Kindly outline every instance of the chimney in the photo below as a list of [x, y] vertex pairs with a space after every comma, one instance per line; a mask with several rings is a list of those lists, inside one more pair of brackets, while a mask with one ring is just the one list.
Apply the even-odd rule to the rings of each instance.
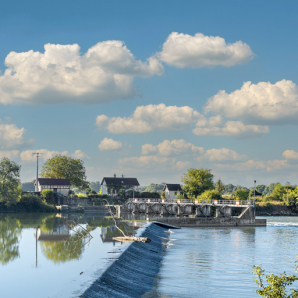
[[116, 178], [116, 174], [114, 174], [114, 178]]

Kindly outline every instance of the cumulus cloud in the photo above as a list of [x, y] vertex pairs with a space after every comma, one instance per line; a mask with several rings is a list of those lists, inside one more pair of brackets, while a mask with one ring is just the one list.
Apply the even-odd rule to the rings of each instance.
[[120, 166], [140, 168], [144, 170], [153, 169], [159, 169], [163, 168], [170, 169], [178, 169], [180, 170], [185, 167], [189, 166], [190, 163], [187, 161], [185, 162], [181, 161], [177, 161], [176, 158], [170, 158], [161, 156], [153, 155], [147, 155], [149, 156], [132, 157], [120, 159], [119, 162]]
[[89, 159], [89, 156], [82, 151], [80, 150], [75, 150], [75, 152], [71, 155], [73, 158], [80, 159]]
[[201, 33], [197, 33], [193, 36], [187, 34], [172, 32], [163, 45], [162, 51], [156, 54], [162, 62], [181, 68], [190, 67], [194, 68], [205, 67], [210, 67], [219, 65], [228, 67], [240, 64], [246, 63], [252, 59], [254, 55], [249, 46], [241, 41], [238, 41], [234, 43], [226, 43], [225, 39], [218, 36], [206, 36]]
[[37, 150], [30, 150], [22, 151], [20, 154], [21, 161], [30, 162], [36, 161], [36, 155], [33, 155], [33, 153], [37, 152], [41, 153], [40, 158], [44, 160], [44, 161], [51, 158], [55, 155], [61, 154], [62, 155], [68, 155], [68, 151], [58, 152], [60, 151], [50, 151], [46, 149], [41, 149]]
[[106, 138], [104, 138], [100, 143], [98, 146], [99, 150], [102, 151], [118, 150], [118, 149], [122, 148], [122, 142], [120, 141], [116, 141], [112, 139]]
[[241, 155], [236, 152], [236, 151], [226, 148], [221, 148], [219, 149], [211, 149], [207, 150], [205, 154], [202, 156], [197, 158], [198, 161], [206, 160], [213, 161], [242, 161], [247, 159], [247, 157], [245, 154]]
[[237, 171], [244, 172], [252, 170], [256, 170], [261, 171], [270, 172], [274, 170], [278, 170], [289, 167], [290, 166], [287, 162], [287, 160], [279, 160], [275, 160], [263, 161], [259, 161], [249, 160], [245, 162], [233, 164], [215, 164], [215, 165], [219, 170], [232, 171]]
[[30, 145], [35, 142], [33, 141], [35, 140], [26, 140], [24, 139], [24, 135], [26, 131], [24, 127], [23, 128], [19, 128], [14, 124], [7, 124], [0, 121], [0, 149], [20, 148], [23, 147]]
[[112, 117], [110, 118], [105, 115], [101, 115], [97, 116], [96, 121], [97, 127], [100, 129], [105, 129], [112, 133], [145, 133], [156, 130], [182, 130], [190, 127], [199, 120], [203, 116], [198, 112], [188, 106], [179, 107], [175, 106], [167, 106], [164, 104], [157, 105], [138, 106], [130, 117]]
[[282, 155], [287, 159], [294, 159], [292, 160], [298, 159], [298, 152], [296, 152], [293, 150], [288, 150], [284, 151]]
[[11, 150], [7, 151], [0, 151], [0, 159], [4, 158], [5, 157], [13, 160], [14, 159], [19, 157], [19, 151], [17, 150]]
[[90, 103], [99, 103], [119, 98], [124, 98], [133, 97], [136, 93], [136, 89], [133, 85], [133, 81], [135, 77], [149, 77], [153, 75], [161, 75], [164, 70], [162, 65], [157, 58], [151, 57], [145, 62], [137, 60], [122, 41], [112, 40], [100, 42], [90, 48], [85, 54], [81, 55], [79, 44], [68, 45], [48, 44], [44, 45], [44, 53], [31, 51], [19, 53], [10, 52], [4, 61], [7, 68], [2, 76], [0, 76], [0, 103], [5, 104], [19, 103], [24, 104], [49, 104], [67, 102]]
[[[222, 123], [218, 122], [211, 125], [206, 119], [207, 124], [205, 125], [208, 127], [196, 127], [193, 131], [194, 135], [204, 136], [208, 135], [217, 136], [227, 136], [238, 137], [242, 138], [257, 137], [269, 132], [269, 127], [260, 125], [247, 125], [239, 121], [227, 121]], [[198, 121], [197, 126], [202, 125], [202, 121]], [[220, 126], [214, 126], [218, 124]]]
[[204, 149], [186, 141], [182, 139], [178, 140], [171, 140], [173, 141], [166, 140], [155, 146], [151, 144], [144, 144], [142, 147], [142, 154], [147, 155], [153, 154], [156, 153], [165, 156], [184, 154], [186, 155], [189, 154], [199, 154], [203, 153]]
[[245, 82], [239, 90], [229, 93], [223, 90], [219, 92], [208, 100], [205, 109], [206, 112], [211, 112], [222, 115], [229, 118], [236, 119], [240, 118], [246, 123], [260, 123], [265, 124], [286, 123], [297, 122], [298, 112], [298, 89], [296, 84], [288, 80], [282, 80], [272, 84], [269, 82], [260, 82], [257, 84], [253, 84], [250, 82]]

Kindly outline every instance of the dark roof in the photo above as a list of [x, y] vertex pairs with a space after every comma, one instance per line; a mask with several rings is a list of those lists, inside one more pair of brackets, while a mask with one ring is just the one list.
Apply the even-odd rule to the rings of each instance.
[[164, 191], [166, 187], [167, 187], [169, 191], [181, 191], [182, 189], [180, 184], [165, 184], [164, 189], [163, 189]]
[[63, 179], [47, 178], [38, 178], [39, 184], [42, 185], [66, 185], [70, 186], [71, 184], [69, 180], [67, 179]]
[[112, 177], [104, 177], [101, 183], [101, 186], [105, 180], [107, 185], [125, 185], [138, 186], [140, 185], [137, 179], [138, 178], [130, 178]]

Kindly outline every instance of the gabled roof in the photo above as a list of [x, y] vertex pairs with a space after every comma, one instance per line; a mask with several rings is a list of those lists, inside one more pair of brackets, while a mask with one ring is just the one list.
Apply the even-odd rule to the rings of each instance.
[[179, 184], [165, 184], [163, 191], [164, 189], [165, 191], [166, 187], [167, 187], [169, 191], [182, 191], [181, 185]]
[[101, 186], [105, 180], [107, 185], [123, 185], [134, 186], [138, 186], [140, 185], [137, 179], [138, 178], [130, 178], [112, 177], [104, 177], [101, 183]]
[[61, 185], [66, 186], [71, 186], [71, 184], [69, 180], [67, 179], [63, 179], [47, 178], [38, 178], [38, 181], [40, 185], [50, 185], [53, 186], [51, 185], [63, 186]]

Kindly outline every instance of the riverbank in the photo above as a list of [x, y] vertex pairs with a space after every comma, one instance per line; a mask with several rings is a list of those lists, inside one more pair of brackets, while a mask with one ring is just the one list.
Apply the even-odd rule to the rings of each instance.
[[288, 206], [274, 204], [260, 205], [256, 204], [256, 211], [255, 215], [258, 216], [298, 216], [298, 212], [297, 208]]

